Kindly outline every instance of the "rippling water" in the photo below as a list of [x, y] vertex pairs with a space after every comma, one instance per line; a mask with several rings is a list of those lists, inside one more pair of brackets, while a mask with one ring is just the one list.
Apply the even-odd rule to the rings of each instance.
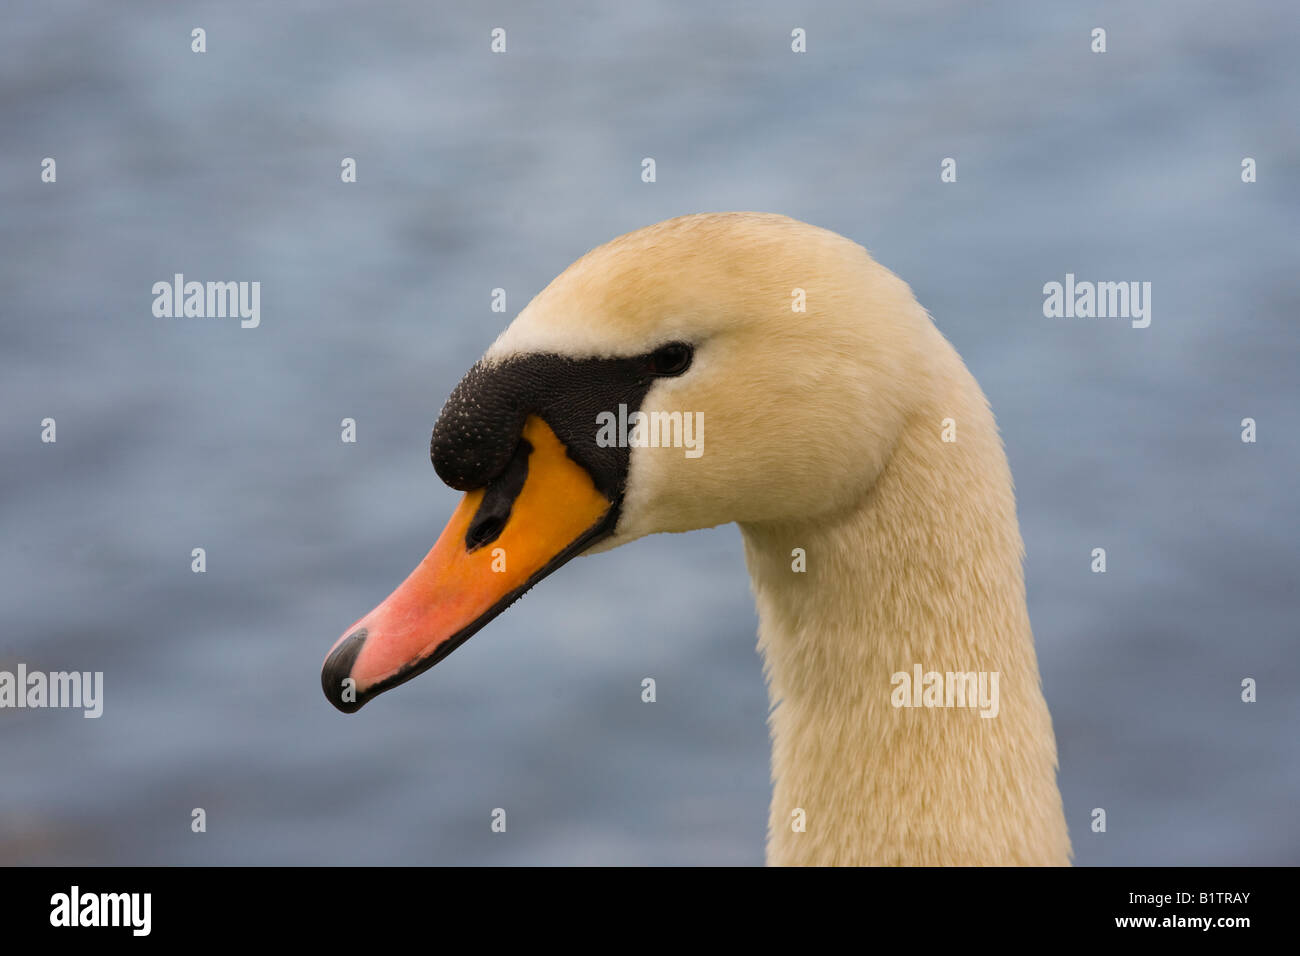
[[[1032, 616], [1062, 759], [1061, 783], [1079, 864], [1300, 863], [1297, 616], [1296, 393], [1297, 32], [1291, 4], [1113, 3], [1071, 13], [1028, 2], [999, 5], [822, 3], [436, 6], [431, 4], [24, 4], [0, 26], [0, 441], [1, 668], [104, 670], [106, 713], [0, 710], [0, 861], [15, 863], [760, 863], [769, 793], [765, 695], [736, 529], [651, 539], [565, 568], [435, 670], [349, 719], [320, 695], [319, 661], [341, 629], [383, 598], [426, 551], [456, 499], [428, 467], [427, 433], [447, 392], [502, 326], [488, 292], [507, 288], [510, 316], [573, 258], [609, 237], [674, 215], [717, 208], [781, 211], [852, 236], [908, 281], [984, 386], [999, 416], [1018, 486]], [[1152, 327], [1043, 318], [1041, 286], [1065, 276], [1153, 282]], [[151, 285], [174, 275], [262, 282], [262, 324], [153, 318]], [[508, 54], [488, 54], [488, 31], [507, 27]], [[1239, 703], [1241, 677], [1259, 679], [1259, 703]], [[509, 834], [490, 834], [489, 813], [509, 807]], [[1092, 27], [1108, 28], [1108, 54], [1088, 52]], [[358, 184], [339, 183], [341, 157], [358, 159]], [[958, 183], [938, 183], [943, 156], [958, 158]], [[657, 677], [659, 705], [639, 702], [644, 675]], [[1086, 570], [1095, 546], [1108, 548], [1108, 574]], [[808, 30], [808, 54], [788, 52], [792, 27]], [[658, 183], [640, 183], [641, 157], [657, 158]], [[338, 441], [342, 417], [358, 421], [357, 445]], [[1257, 158], [1259, 182], [1239, 181], [1242, 156]], [[1237, 440], [1245, 416], [1258, 420], [1258, 444]], [[44, 156], [58, 161], [56, 186], [38, 180]], [[207, 29], [207, 54], [189, 52], [193, 26]], [[191, 548], [206, 548], [207, 574], [190, 573]], [[44, 417], [58, 420], [57, 444], [38, 441]], [[1088, 831], [1096, 806], [1109, 811], [1107, 834]], [[208, 833], [190, 833], [193, 807], [207, 810]]]

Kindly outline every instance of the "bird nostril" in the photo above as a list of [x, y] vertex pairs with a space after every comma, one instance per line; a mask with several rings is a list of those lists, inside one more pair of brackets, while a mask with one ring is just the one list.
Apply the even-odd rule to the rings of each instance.
[[500, 534], [504, 525], [503, 519], [496, 515], [485, 515], [475, 520], [469, 529], [467, 535], [467, 543], [469, 550], [480, 547], [496, 539]]
[[515, 501], [523, 489], [528, 474], [528, 458], [533, 449], [527, 440], [520, 438], [508, 464], [485, 489], [483, 498], [466, 531], [465, 538], [467, 551], [473, 551], [497, 539], [509, 519]]

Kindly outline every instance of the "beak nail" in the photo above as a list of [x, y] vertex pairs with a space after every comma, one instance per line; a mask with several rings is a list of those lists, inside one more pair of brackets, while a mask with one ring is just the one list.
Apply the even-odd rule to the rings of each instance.
[[365, 643], [368, 633], [367, 628], [360, 628], [345, 637], [332, 649], [323, 666], [321, 674], [322, 687], [327, 698], [338, 709], [346, 713], [355, 713], [365, 702], [356, 689], [355, 681], [350, 679], [352, 668]]

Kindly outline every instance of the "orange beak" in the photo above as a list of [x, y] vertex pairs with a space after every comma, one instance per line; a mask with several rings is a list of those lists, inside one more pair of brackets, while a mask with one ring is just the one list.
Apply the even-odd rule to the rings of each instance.
[[325, 696], [340, 710], [351, 713], [381, 692], [409, 680], [441, 660], [535, 584], [606, 533], [614, 515], [613, 503], [597, 490], [588, 472], [570, 458], [563, 444], [543, 420], [533, 415], [525, 421], [522, 437], [530, 446], [523, 486], [515, 498], [499, 534], [482, 544], [466, 539], [485, 498], [485, 489], [467, 492], [427, 557], [387, 599], [348, 629], [328, 653], [321, 673]]

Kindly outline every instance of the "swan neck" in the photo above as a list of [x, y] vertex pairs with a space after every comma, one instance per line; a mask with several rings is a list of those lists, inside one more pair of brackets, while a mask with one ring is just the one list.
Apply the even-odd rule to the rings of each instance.
[[[922, 410], [908, 422], [881, 474], [855, 504], [837, 513], [796, 520], [741, 526], [760, 619], [759, 645], [771, 695], [773, 798], [769, 823], [768, 860], [778, 864], [1066, 864], [1071, 853], [1056, 781], [1056, 747], [1037, 668], [1021, 570], [1022, 550], [1008, 468], [994, 422], [972, 378], [932, 408]], [[957, 408], [955, 441], [945, 441], [943, 420]]]

